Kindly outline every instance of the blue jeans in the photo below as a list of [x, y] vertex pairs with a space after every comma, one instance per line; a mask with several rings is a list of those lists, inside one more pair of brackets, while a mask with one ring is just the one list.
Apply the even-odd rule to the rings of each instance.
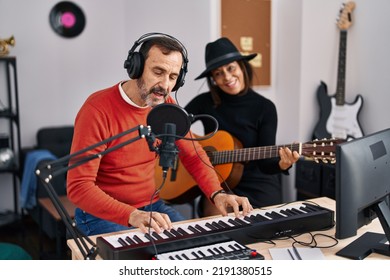
[[[79, 208], [76, 208], [75, 213], [75, 221], [78, 229], [86, 235], [88, 236], [92, 235], [101, 234], [119, 231], [126, 230], [133, 228], [114, 223], [109, 221], [98, 218], [84, 211]], [[172, 222], [175, 222], [185, 220], [185, 218], [177, 211], [171, 207], [165, 204], [163, 201], [160, 200], [150, 205], [141, 208], [139, 209], [148, 212], [152, 211], [167, 214]]]

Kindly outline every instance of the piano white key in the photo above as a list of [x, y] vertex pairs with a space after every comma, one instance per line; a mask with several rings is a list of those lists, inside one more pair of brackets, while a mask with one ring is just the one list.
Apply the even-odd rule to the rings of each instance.
[[[197, 255], [201, 256], [198, 252], [200, 251], [206, 256], [218, 255], [214, 249], [216, 248], [222, 252], [221, 248], [220, 247], [224, 248], [227, 252], [230, 252], [240, 250], [238, 249], [232, 249], [232, 247], [235, 248], [240, 247], [238, 248], [245, 249], [246, 247], [235, 241], [228, 241], [226, 242], [225, 242], [194, 248], [169, 252], [168, 253], [158, 254], [157, 258], [160, 260], [171, 260], [172, 258], [176, 260], [177, 258], [178, 260], [177, 255], [181, 257], [182, 259], [186, 259], [181, 255], [184, 254], [190, 259], [193, 260], [193, 259], [197, 259], [193, 254], [194, 251]], [[209, 251], [209, 249], [214, 252], [214, 254]]]

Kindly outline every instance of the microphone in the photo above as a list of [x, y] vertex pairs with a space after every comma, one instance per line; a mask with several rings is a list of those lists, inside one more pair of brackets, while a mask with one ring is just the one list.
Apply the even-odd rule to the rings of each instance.
[[172, 170], [170, 180], [173, 181], [176, 179], [176, 170], [178, 162], [178, 158], [177, 158], [179, 151], [175, 143], [176, 138], [185, 136], [191, 128], [191, 119], [185, 110], [176, 104], [168, 103], [163, 103], [154, 107], [147, 116], [147, 125], [151, 127], [152, 133], [158, 138], [162, 140], [161, 144], [156, 150], [160, 157], [159, 164], [163, 170], [163, 176], [166, 176], [169, 168]]
[[[176, 138], [181, 138], [194, 141], [204, 140], [208, 139], [214, 135], [218, 129], [218, 121], [210, 115], [200, 115], [196, 116], [189, 114], [181, 107], [172, 103], [161, 103], [163, 104], [156, 105], [149, 113], [147, 117], [147, 124], [151, 129], [153, 138], [154, 136], [163, 141], [159, 147], [152, 149], [151, 146], [152, 142], [149, 143], [150, 150], [156, 151], [160, 156], [159, 166], [162, 166], [164, 177], [169, 168], [172, 168], [171, 181], [175, 181], [177, 164], [178, 164], [177, 155], [179, 152], [175, 142]], [[214, 122], [216, 127], [214, 132], [208, 135], [194, 139], [190, 138], [183, 138], [189, 132], [192, 122], [201, 117], [208, 118]]]
[[166, 135], [162, 137], [162, 142], [158, 150], [158, 152], [160, 156], [159, 164], [162, 168], [162, 169], [165, 174], [168, 170], [170, 168], [174, 170], [176, 169], [177, 161], [177, 156], [179, 152], [179, 151], [175, 143], [176, 133], [176, 125], [172, 123], [166, 123], [164, 126], [164, 134], [167, 134]]
[[147, 123], [151, 128], [152, 132], [159, 138], [159, 134], [165, 134], [165, 124], [170, 123], [175, 125], [175, 134], [180, 137], [182, 137], [186, 135], [190, 129], [192, 119], [185, 110], [181, 107], [175, 104], [169, 103], [163, 103], [154, 107], [149, 113], [147, 117]]

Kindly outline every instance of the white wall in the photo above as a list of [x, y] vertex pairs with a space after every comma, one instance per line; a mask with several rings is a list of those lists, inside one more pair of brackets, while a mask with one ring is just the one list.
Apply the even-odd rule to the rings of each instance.
[[[176, 37], [185, 44], [189, 53], [189, 70], [184, 87], [179, 90], [178, 97], [179, 103], [184, 106], [192, 97], [207, 89], [202, 81], [193, 80], [204, 68], [204, 48], [207, 42], [219, 38], [219, 0], [144, 0], [140, 1], [118, 0], [74, 0], [86, 13], [87, 24], [83, 33], [78, 37], [71, 39], [61, 38], [51, 30], [48, 20], [50, 10], [57, 1], [43, 0], [0, 0], [0, 39], [14, 34], [17, 45], [11, 49], [11, 55], [17, 56], [22, 138], [22, 146], [35, 145], [35, 133], [41, 126], [71, 124], [81, 104], [90, 93], [126, 78], [123, 62], [134, 41], [146, 32], [164, 32]], [[278, 144], [309, 140], [319, 116], [315, 92], [321, 79], [328, 84], [329, 94], [335, 93], [337, 69], [339, 31], [335, 24], [342, 0], [272, 0], [272, 45], [271, 86], [256, 88], [259, 92], [275, 102], [279, 113]], [[390, 87], [390, 59], [387, 51], [390, 47], [388, 15], [390, 11], [390, 0], [355, 0], [357, 5], [353, 15], [354, 22], [348, 33], [346, 96], [348, 102], [352, 102], [357, 94], [362, 94], [364, 102], [360, 117], [360, 122], [366, 134], [390, 127], [389, 98], [387, 91]], [[12, 208], [12, 190], [7, 183], [8, 175], [0, 174], [0, 211]], [[284, 181], [288, 200], [294, 197], [293, 181], [295, 175], [290, 176]], [[5, 83], [0, 76], [0, 85]]]

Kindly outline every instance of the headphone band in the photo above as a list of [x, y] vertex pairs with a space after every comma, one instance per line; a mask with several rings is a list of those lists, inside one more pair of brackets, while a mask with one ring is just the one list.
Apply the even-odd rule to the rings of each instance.
[[134, 43], [133, 47], [130, 49], [129, 54], [134, 52], [138, 46], [147, 41], [156, 37], [165, 37], [171, 39], [179, 44], [182, 50], [183, 60], [183, 64], [187, 65], [188, 61], [188, 53], [186, 48], [179, 40], [172, 36], [164, 33], [152, 32], [151, 33], [147, 33], [143, 35], [136, 41]]

